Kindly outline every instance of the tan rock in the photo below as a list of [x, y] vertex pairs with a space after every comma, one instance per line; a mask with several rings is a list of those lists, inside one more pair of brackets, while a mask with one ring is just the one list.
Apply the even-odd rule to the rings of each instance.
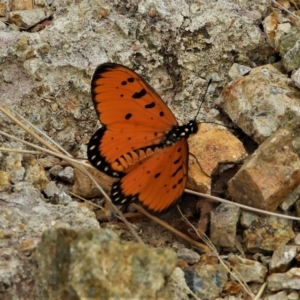
[[[74, 176], [75, 182], [72, 188], [72, 192], [82, 197], [87, 198], [101, 197], [102, 195], [101, 191], [99, 190], [90, 178], [77, 169], [75, 167], [74, 172]], [[108, 176], [105, 174], [93, 168], [89, 169], [89, 171], [91, 174], [105, 191], [108, 192], [110, 191], [113, 180], [113, 178]]]
[[188, 141], [190, 154], [189, 159], [189, 179], [187, 187], [200, 192], [206, 192], [210, 191], [211, 179], [210, 177], [217, 167], [219, 163], [225, 162], [232, 163], [238, 162], [247, 156], [246, 150], [241, 142], [227, 130], [221, 129], [215, 125], [202, 123], [199, 127], [198, 133], [190, 137]]
[[0, 17], [4, 17], [6, 14], [6, 3], [0, 3]]
[[33, 186], [40, 190], [41, 190], [45, 189], [49, 182], [49, 180], [46, 175], [44, 168], [39, 165], [36, 159], [32, 159], [28, 164], [26, 168], [25, 179], [26, 182], [34, 184], [33, 185]]
[[281, 129], [269, 138], [253, 153], [249, 159], [232, 179], [228, 182], [228, 191], [230, 196], [237, 202], [253, 207], [259, 208], [264, 210], [273, 211], [284, 201], [286, 196], [298, 186], [300, 182], [300, 161], [298, 156], [295, 152], [293, 143], [294, 139], [292, 133], [287, 130]]
[[11, 186], [10, 181], [11, 180], [11, 176], [8, 172], [2, 171], [0, 171], [0, 192], [4, 191], [8, 191], [9, 190]]
[[233, 267], [232, 272], [235, 276], [233, 276], [232, 275], [232, 280], [235, 280], [236, 276], [239, 277], [243, 278], [244, 282], [256, 282], [261, 283], [265, 282], [266, 276], [268, 272], [268, 269], [262, 263], [252, 260], [247, 259], [240, 257], [237, 255], [230, 254], [228, 258], [228, 262], [229, 261], [231, 266]]
[[26, 10], [33, 9], [33, 1], [31, 0], [11, 0], [11, 5], [10, 7], [11, 11], [22, 10]]

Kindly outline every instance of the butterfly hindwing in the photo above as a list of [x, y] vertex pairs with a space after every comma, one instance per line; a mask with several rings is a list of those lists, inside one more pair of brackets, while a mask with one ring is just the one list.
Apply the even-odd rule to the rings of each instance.
[[112, 187], [111, 196], [113, 203], [118, 204], [125, 204], [136, 200], [150, 211], [157, 213], [161, 213], [176, 203], [182, 194], [185, 188], [187, 180], [188, 164], [188, 147], [186, 139], [182, 139], [170, 147], [165, 148], [140, 162], [129, 169], [127, 174], [122, 178], [114, 183]]
[[[107, 130], [106, 126], [103, 126], [96, 131], [90, 140], [87, 150], [89, 160], [93, 166], [110, 176], [117, 177], [122, 177], [125, 173], [126, 169], [143, 159], [156, 152], [162, 147], [162, 144], [156, 144], [152, 146], [144, 147], [144, 141], [139, 141], [136, 139], [132, 142], [128, 135], [131, 133], [121, 134], [117, 134], [111, 131]], [[163, 136], [162, 132], [156, 136], [159, 143]], [[114, 154], [113, 159], [109, 159], [112, 151]], [[129, 150], [122, 145], [130, 145]]]

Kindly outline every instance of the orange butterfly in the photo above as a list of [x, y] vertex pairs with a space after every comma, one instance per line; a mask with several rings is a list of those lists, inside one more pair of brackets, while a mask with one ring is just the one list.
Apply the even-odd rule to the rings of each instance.
[[114, 204], [126, 204], [136, 200], [146, 208], [153, 213], [161, 213], [176, 203], [181, 196], [186, 186], [188, 171], [188, 149], [187, 138], [192, 133], [197, 133], [198, 127], [195, 120], [190, 121], [187, 125], [179, 126], [174, 115], [157, 93], [137, 74], [128, 68], [114, 63], [105, 63], [97, 67], [91, 81], [91, 93], [95, 109], [99, 119], [103, 125], [90, 139], [87, 150], [88, 158], [91, 164], [101, 171], [111, 176], [119, 178], [112, 186], [111, 193], [111, 198]]

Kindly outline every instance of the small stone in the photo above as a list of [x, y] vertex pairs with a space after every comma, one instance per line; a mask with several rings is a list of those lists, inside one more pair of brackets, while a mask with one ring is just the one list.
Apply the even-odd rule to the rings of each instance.
[[58, 165], [60, 161], [58, 158], [51, 156], [45, 156], [47, 157], [39, 158], [37, 160], [39, 165], [43, 167], [45, 169], [49, 169], [56, 165]]
[[0, 3], [0, 17], [5, 17], [6, 13], [6, 3]]
[[12, 11], [9, 13], [9, 17], [8, 21], [13, 24], [21, 28], [28, 28], [36, 24], [49, 16], [46, 12], [44, 8], [35, 8], [37, 9], [24, 10], [20, 10]]
[[52, 203], [63, 205], [68, 205], [71, 201], [72, 203], [72, 197], [67, 194], [64, 192], [58, 192], [60, 193], [55, 193], [52, 198], [51, 200], [51, 204]]
[[197, 263], [200, 259], [200, 255], [196, 252], [190, 249], [186, 248], [182, 248], [178, 250], [177, 254], [179, 259], [185, 260], [187, 263], [191, 265]]
[[54, 196], [54, 195], [59, 193], [60, 191], [60, 189], [59, 189], [54, 181], [50, 181], [44, 189], [43, 191], [49, 199], [50, 198]]
[[[255, 252], [264, 253], [269, 253], [275, 251], [278, 247], [286, 245], [288, 241], [294, 238], [295, 235], [292, 228], [292, 222], [289, 220], [277, 217], [272, 216], [268, 217], [258, 217], [251, 224], [248, 229], [244, 231], [245, 246], [247, 250], [252, 253], [257, 253]], [[276, 235], [273, 233], [276, 232]]]
[[[74, 176], [75, 182], [73, 186], [72, 187], [72, 192], [80, 196], [88, 199], [97, 197], [101, 197], [103, 196], [101, 192], [94, 183], [88, 176], [84, 174], [80, 171], [76, 169], [74, 169]], [[104, 190], [104, 191], [109, 192], [113, 181], [112, 177], [110, 177], [94, 168], [92, 169], [88, 169], [91, 174]]]
[[278, 30], [285, 32], [283, 33], [288, 33], [290, 32], [292, 27], [290, 23], [281, 23], [283, 24], [278, 24], [277, 29]]
[[300, 290], [300, 283], [299, 285], [300, 279], [300, 268], [293, 268], [288, 271], [289, 272], [283, 273], [275, 273], [270, 275], [267, 280], [267, 288], [271, 291], [279, 291], [285, 289], [287, 289]]
[[241, 76], [242, 76], [250, 72], [252, 68], [251, 68], [247, 66], [235, 63], [234, 63], [230, 69], [228, 74], [230, 77], [230, 78], [234, 80]]
[[[299, 293], [296, 291], [289, 293], [286, 299], [287, 300], [299, 300]], [[282, 299], [284, 299], [283, 297]], [[281, 300], [280, 298], [279, 300]]]
[[5, 159], [5, 168], [8, 173], [10, 173], [12, 183], [17, 183], [23, 180], [25, 172], [24, 166], [23, 168], [22, 163], [23, 157], [21, 154], [15, 153], [9, 153], [7, 157]]
[[245, 228], [249, 228], [251, 226], [252, 222], [257, 220], [259, 217], [258, 215], [253, 212], [242, 210], [240, 221], [241, 225]]
[[300, 68], [298, 69], [292, 74], [291, 78], [294, 82], [297, 87], [300, 88]]
[[49, 181], [46, 175], [44, 168], [39, 165], [36, 159], [33, 159], [27, 164], [26, 168], [26, 172], [24, 180], [32, 184], [33, 184], [33, 186], [40, 190], [42, 190], [46, 187], [49, 182]]
[[278, 25], [278, 12], [276, 11], [274, 11], [266, 17], [263, 21], [263, 23], [264, 31], [267, 37], [269, 43], [274, 47], [275, 45], [274, 39], [276, 31], [276, 29]]
[[[265, 282], [266, 277], [268, 272], [268, 269], [262, 264], [256, 261], [251, 260], [239, 257], [239, 256], [231, 254], [230, 256], [229, 254], [228, 260], [233, 268], [232, 273], [239, 278], [243, 278], [243, 281], [248, 282], [254, 282], [261, 283]], [[230, 275], [232, 280], [236, 280], [234, 276]]]
[[31, 0], [11, 0], [11, 5], [10, 7], [11, 11], [22, 10], [28, 10], [33, 9], [33, 1]]
[[63, 167], [59, 165], [55, 165], [49, 169], [49, 173], [53, 176], [55, 177], [59, 176], [59, 173], [63, 171]]
[[74, 173], [73, 168], [68, 166], [69, 167], [64, 168], [61, 172], [59, 172], [58, 176], [64, 181], [69, 182], [67, 183], [73, 184], [75, 180], [74, 177]]
[[281, 291], [277, 293], [266, 297], [265, 300], [279, 300], [288, 299], [287, 296], [287, 292], [285, 291]]
[[23, 239], [18, 246], [18, 251], [27, 256], [31, 255], [34, 250], [35, 250], [36, 246], [36, 241], [31, 239]]
[[281, 273], [285, 272], [291, 267], [293, 259], [294, 260], [296, 256], [296, 255], [300, 253], [300, 247], [299, 247], [292, 245], [287, 245], [276, 248], [271, 259], [269, 267], [271, 273]]
[[284, 212], [288, 212], [290, 209], [300, 197], [300, 185], [299, 185], [288, 195], [280, 206], [280, 207]]
[[236, 234], [237, 222], [238, 222], [241, 210], [237, 206], [221, 203], [215, 210], [214, 212], [211, 212], [211, 216], [210, 237], [214, 245], [218, 245], [224, 247], [234, 247], [235, 245]]
[[186, 282], [190, 289], [199, 297], [205, 299], [214, 299], [219, 296], [224, 287], [228, 281], [226, 268], [219, 264], [214, 265], [201, 265], [188, 268], [184, 269], [185, 277]]
[[299, 57], [300, 57], [299, 53], [300, 49], [299, 47], [300, 41], [300, 27], [296, 27], [288, 33], [282, 36], [280, 40], [279, 48], [280, 54], [282, 58], [282, 61], [287, 72], [289, 72], [298, 69], [300, 66], [300, 61]]
[[297, 246], [300, 246], [300, 233], [298, 233], [295, 235], [294, 242]]
[[10, 184], [11, 178], [11, 177], [10, 173], [4, 171], [0, 171], [0, 192], [9, 191], [11, 187], [11, 182]]

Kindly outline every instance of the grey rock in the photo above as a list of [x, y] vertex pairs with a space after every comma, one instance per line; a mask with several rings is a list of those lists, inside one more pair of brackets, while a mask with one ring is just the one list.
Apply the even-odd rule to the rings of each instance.
[[256, 261], [243, 258], [236, 255], [231, 254], [230, 256], [229, 254], [228, 260], [233, 268], [231, 271], [237, 277], [231, 276], [232, 281], [236, 280], [236, 277], [241, 278], [246, 282], [256, 282], [261, 283], [265, 282], [266, 277], [268, 272], [268, 270], [265, 266], [260, 263]]
[[214, 299], [219, 296], [220, 293], [223, 289], [228, 280], [227, 276], [227, 272], [223, 266], [219, 264], [214, 265], [204, 265], [187, 268], [183, 270], [185, 274], [185, 278], [188, 286], [198, 297], [206, 299]]
[[295, 258], [300, 252], [300, 247], [298, 247], [294, 245], [286, 245], [284, 246], [278, 247], [274, 252], [272, 256], [269, 267], [271, 273], [281, 273], [285, 272], [292, 266], [292, 262]]
[[69, 167], [64, 168], [61, 172], [58, 173], [58, 176], [63, 180], [69, 183], [73, 184], [75, 180], [74, 177], [74, 170], [73, 168], [68, 166]]
[[276, 291], [292, 289], [295, 290], [300, 290], [300, 286], [299, 281], [300, 283], [300, 268], [293, 268], [288, 271], [284, 273], [275, 273], [270, 275], [267, 280], [267, 288], [271, 291]]
[[35, 278], [36, 282], [35, 294], [36, 300], [45, 297], [49, 299], [117, 299], [140, 299], [145, 298], [152, 299], [156, 298], [163, 299], [173, 299], [171, 289], [165, 287], [175, 267], [177, 260], [176, 254], [172, 250], [166, 249], [152, 249], [144, 245], [130, 242], [120, 241], [119, 237], [112, 231], [103, 229], [99, 230], [82, 230], [78, 231], [62, 229], [45, 231], [35, 253], [35, 259], [38, 266]]
[[236, 234], [237, 222], [238, 222], [241, 210], [237, 206], [222, 203], [214, 210], [216, 211], [211, 212], [211, 218], [210, 237], [213, 243], [220, 246], [225, 247], [234, 247], [235, 245]]

